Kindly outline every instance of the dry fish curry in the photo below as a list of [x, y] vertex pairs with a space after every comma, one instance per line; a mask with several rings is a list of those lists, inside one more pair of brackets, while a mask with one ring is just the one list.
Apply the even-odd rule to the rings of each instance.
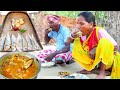
[[38, 70], [36, 65], [35, 64], [34, 59], [32, 58], [28, 58], [28, 57], [17, 54], [14, 55], [9, 57], [2, 63], [2, 71], [4, 75], [5, 76], [11, 79], [27, 79], [33, 77], [37, 71]]

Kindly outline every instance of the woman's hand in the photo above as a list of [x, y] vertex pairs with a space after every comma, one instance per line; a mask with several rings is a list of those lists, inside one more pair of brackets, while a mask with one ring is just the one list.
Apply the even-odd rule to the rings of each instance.
[[71, 36], [72, 38], [76, 38], [81, 36], [83, 34], [79, 31], [76, 31], [72, 33]]
[[51, 38], [48, 37], [48, 33], [51, 31], [47, 29], [45, 29], [45, 34], [44, 38], [45, 44], [48, 44]]
[[91, 59], [95, 59], [96, 47], [95, 47], [89, 51], [89, 55]]
[[57, 55], [53, 53], [52, 53], [48, 55], [47, 55], [45, 59], [45, 60], [49, 62]]
[[116, 55], [118, 50], [118, 46], [114, 46], [114, 55]]

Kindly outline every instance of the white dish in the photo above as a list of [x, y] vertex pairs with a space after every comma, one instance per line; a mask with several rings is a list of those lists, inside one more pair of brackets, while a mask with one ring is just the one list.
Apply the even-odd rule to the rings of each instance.
[[46, 63], [41, 63], [41, 67], [44, 67], [42, 68], [47, 67], [51, 67], [55, 65], [55, 63], [53, 62], [44, 62]]
[[90, 79], [87, 75], [74, 73], [69, 76], [75, 76], [75, 79]]

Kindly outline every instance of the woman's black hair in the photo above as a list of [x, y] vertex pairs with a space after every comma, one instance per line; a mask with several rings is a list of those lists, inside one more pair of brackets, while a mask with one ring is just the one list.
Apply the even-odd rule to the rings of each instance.
[[80, 12], [82, 13], [78, 14], [78, 18], [80, 16], [83, 16], [88, 23], [93, 22], [93, 23], [95, 27], [95, 16], [90, 12], [86, 12], [88, 11], [84, 12]]

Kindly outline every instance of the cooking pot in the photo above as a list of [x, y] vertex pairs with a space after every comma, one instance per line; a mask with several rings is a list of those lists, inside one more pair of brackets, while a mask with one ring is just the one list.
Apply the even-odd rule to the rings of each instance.
[[2, 70], [2, 64], [6, 59], [12, 55], [18, 54], [24, 56], [28, 57], [29, 58], [33, 58], [34, 60], [35, 65], [37, 66], [37, 70], [35, 74], [30, 78], [28, 79], [36, 79], [39, 73], [41, 68], [41, 64], [39, 60], [33, 55], [27, 52], [10, 52], [4, 55], [0, 58], [0, 74], [1, 74], [3, 78], [8, 79], [9, 79], [9, 78], [5, 76]]

